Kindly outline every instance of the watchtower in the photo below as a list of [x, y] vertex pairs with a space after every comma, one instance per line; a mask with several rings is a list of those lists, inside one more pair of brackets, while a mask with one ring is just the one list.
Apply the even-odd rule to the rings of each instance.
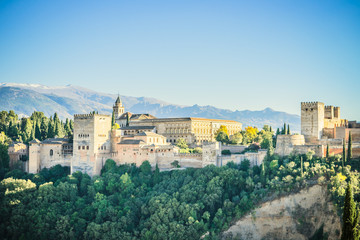
[[71, 172], [80, 171], [88, 173], [90, 176], [99, 174], [102, 167], [106, 160], [104, 160], [105, 156], [110, 154], [111, 150], [110, 138], [111, 132], [111, 116], [99, 114], [74, 114], [74, 125], [73, 148], [73, 157], [71, 165]]
[[320, 102], [301, 102], [301, 134], [304, 135], [306, 142], [310, 141], [312, 139], [319, 139], [322, 137], [322, 133], [324, 126], [324, 117], [325, 112], [324, 107], [324, 103]]
[[118, 119], [125, 111], [125, 109], [120, 98], [120, 96], [118, 96], [113, 107], [113, 113], [115, 117], [115, 119]]

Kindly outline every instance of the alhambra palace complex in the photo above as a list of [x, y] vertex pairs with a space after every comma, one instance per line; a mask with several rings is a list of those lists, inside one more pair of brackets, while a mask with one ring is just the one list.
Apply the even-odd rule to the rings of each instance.
[[[112, 159], [118, 164], [135, 163], [138, 167], [145, 161], [149, 161], [153, 168], [157, 164], [161, 170], [172, 169], [171, 163], [177, 160], [182, 168], [192, 167], [199, 168], [209, 165], [221, 166], [231, 161], [238, 163], [246, 159], [250, 161], [250, 165], [260, 165], [265, 157], [267, 151], [261, 149], [257, 152], [248, 152], [239, 155], [246, 147], [235, 145], [223, 146], [215, 140], [215, 132], [223, 125], [227, 127], [230, 136], [242, 130], [242, 124], [236, 121], [199, 118], [157, 118], [149, 114], [134, 114], [126, 112], [119, 96], [113, 107], [114, 121], [121, 127], [113, 130], [111, 126], [112, 119], [110, 115], [94, 114], [74, 114], [74, 131], [72, 144], [67, 138], [57, 138], [47, 139], [41, 142], [35, 139], [27, 145], [20, 143], [10, 144], [9, 153], [12, 162], [19, 160], [22, 155], [28, 155], [29, 159], [25, 168], [29, 173], [37, 173], [43, 168], [48, 168], [58, 164], [70, 167], [71, 172], [82, 171], [92, 176], [99, 175], [101, 170], [107, 159]], [[295, 153], [303, 154], [313, 150], [317, 156], [325, 157], [327, 145], [331, 154], [341, 154], [344, 138], [346, 142], [351, 131], [353, 142], [353, 156], [360, 156], [360, 124], [353, 121], [348, 121], [340, 118], [340, 107], [326, 106], [320, 102], [302, 102], [301, 107], [301, 134], [285, 135], [278, 135], [276, 145], [275, 153], [284, 156]], [[192, 146], [202, 147], [202, 154], [185, 154], [179, 153], [179, 149], [175, 144], [180, 137], [184, 139]], [[221, 150], [229, 150], [233, 154], [222, 156]]]

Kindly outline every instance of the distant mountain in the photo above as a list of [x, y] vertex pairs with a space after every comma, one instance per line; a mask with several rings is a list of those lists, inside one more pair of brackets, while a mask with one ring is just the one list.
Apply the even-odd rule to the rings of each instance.
[[[70, 85], [57, 87], [51, 87], [42, 85], [34, 84], [0, 83], [0, 110], [13, 110], [17, 113], [29, 116], [34, 111], [43, 111], [47, 116], [51, 115], [56, 111], [60, 118], [72, 118], [73, 114], [80, 113], [88, 113], [95, 110], [100, 113], [111, 114], [113, 104], [118, 95], [98, 92], [84, 88]], [[261, 128], [265, 124], [271, 125], [274, 129], [278, 127], [281, 128], [284, 122], [290, 125], [291, 130], [295, 132], [300, 132], [300, 116], [278, 111], [267, 108], [261, 111], [252, 111], [248, 110], [238, 111], [216, 108], [212, 106], [201, 106], [197, 105], [189, 106], [182, 106], [168, 103], [154, 98], [121, 96], [126, 111], [137, 113], [149, 113], [157, 117], [197, 117], [234, 120], [241, 122], [245, 126], [256, 126]]]

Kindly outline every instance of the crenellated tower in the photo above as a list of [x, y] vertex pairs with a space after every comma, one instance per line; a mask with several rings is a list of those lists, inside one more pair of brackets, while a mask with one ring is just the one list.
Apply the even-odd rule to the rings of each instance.
[[118, 96], [113, 107], [113, 112], [116, 120], [117, 119], [125, 112], [125, 109], [120, 98], [120, 96]]
[[[305, 139], [307, 142], [312, 140], [310, 139], [321, 139], [324, 126], [325, 109], [324, 104], [325, 103], [319, 102], [301, 102], [301, 134], [305, 136]], [[331, 115], [331, 110], [330, 113]]]

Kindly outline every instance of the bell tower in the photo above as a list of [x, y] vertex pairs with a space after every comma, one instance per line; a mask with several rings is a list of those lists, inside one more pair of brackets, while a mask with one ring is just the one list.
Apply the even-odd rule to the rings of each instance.
[[113, 112], [116, 120], [117, 119], [125, 112], [125, 110], [119, 95], [118, 96], [113, 107]]

